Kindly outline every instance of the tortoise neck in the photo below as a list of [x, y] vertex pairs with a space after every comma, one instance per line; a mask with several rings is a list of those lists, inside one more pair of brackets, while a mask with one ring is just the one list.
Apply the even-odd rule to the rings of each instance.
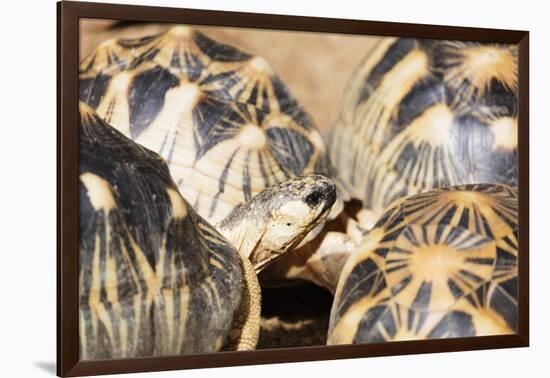
[[[242, 256], [247, 258], [252, 261], [253, 264], [256, 265], [253, 258], [257, 249], [261, 243], [262, 237], [264, 233], [264, 226], [262, 220], [255, 219], [255, 217], [247, 217], [242, 215], [237, 217], [231, 215], [219, 222], [216, 226], [217, 230], [237, 249]], [[254, 218], [254, 221], [249, 220]]]

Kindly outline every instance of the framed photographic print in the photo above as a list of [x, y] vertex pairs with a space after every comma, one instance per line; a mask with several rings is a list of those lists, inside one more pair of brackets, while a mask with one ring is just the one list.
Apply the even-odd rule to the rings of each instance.
[[529, 160], [528, 32], [109, 4], [58, 2], [58, 376], [71, 376], [497, 348], [528, 346]]

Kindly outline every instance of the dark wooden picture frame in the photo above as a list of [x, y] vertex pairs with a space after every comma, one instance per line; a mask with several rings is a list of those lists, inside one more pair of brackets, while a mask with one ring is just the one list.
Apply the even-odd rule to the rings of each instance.
[[[57, 100], [57, 246], [57, 375], [62, 376], [76, 376], [115, 373], [123, 373], [286, 362], [458, 351], [494, 348], [525, 347], [529, 345], [529, 32], [518, 31], [351, 20], [167, 8], [62, 1], [57, 4]], [[511, 335], [392, 342], [380, 344], [347, 345], [274, 349], [245, 352], [232, 352], [100, 361], [79, 361], [78, 292], [78, 106], [79, 24], [80, 18], [110, 19], [220, 26], [387, 36], [402, 36], [420, 38], [461, 40], [515, 44], [519, 46], [519, 109], [518, 113], [519, 197], [519, 242], [518, 333]]]

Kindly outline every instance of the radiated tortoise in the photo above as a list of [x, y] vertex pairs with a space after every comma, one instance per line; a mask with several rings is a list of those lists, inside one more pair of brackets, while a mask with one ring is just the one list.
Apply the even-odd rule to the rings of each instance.
[[395, 38], [383, 38], [366, 56], [350, 80], [337, 116], [328, 134], [329, 151], [336, 176], [332, 178], [350, 198], [360, 201], [362, 208], [359, 212], [343, 214], [347, 235], [331, 232], [299, 255], [288, 255], [271, 268], [279, 276], [307, 277], [333, 291], [341, 269], [354, 244], [359, 241], [353, 220], [357, 220], [363, 229], [369, 230], [392, 201], [405, 196], [423, 192], [442, 186], [484, 183], [499, 183], [514, 186], [518, 183], [518, 67], [516, 46], [499, 44]]
[[518, 198], [516, 189], [498, 184], [473, 184], [464, 186], [444, 187], [399, 199], [391, 204], [346, 263], [341, 275], [332, 309], [328, 339], [328, 344], [363, 343], [374, 343], [387, 341], [508, 334], [517, 332], [518, 216]]
[[517, 158], [518, 128], [518, 63], [516, 46], [484, 43], [397, 38], [383, 38], [379, 44], [368, 54], [351, 79], [336, 121], [330, 132], [330, 153], [339, 178], [347, 187], [349, 194], [362, 202], [364, 222], [368, 229], [391, 202], [398, 198], [442, 186], [481, 183], [500, 183], [516, 186], [518, 178]]
[[260, 313], [260, 290], [256, 272], [292, 248], [327, 216], [335, 199], [335, 187], [328, 179], [317, 175], [299, 176], [264, 190], [239, 206], [214, 227], [200, 216], [179, 193], [165, 162], [160, 156], [127, 138], [102, 120], [90, 107], [81, 102], [79, 131], [80, 157], [79, 252], [80, 270], [79, 277], [80, 353], [82, 359], [102, 359], [217, 351], [224, 347], [230, 349], [253, 349], [258, 341]]
[[328, 154], [320, 132], [266, 60], [213, 40], [189, 26], [173, 26], [162, 34], [129, 40], [125, 39], [107, 40], [80, 63], [80, 99], [96, 110], [101, 117], [128, 137], [163, 156], [182, 194], [202, 217], [211, 222], [217, 222], [224, 218], [239, 204], [248, 200], [263, 189], [302, 174], [315, 173], [330, 176]]

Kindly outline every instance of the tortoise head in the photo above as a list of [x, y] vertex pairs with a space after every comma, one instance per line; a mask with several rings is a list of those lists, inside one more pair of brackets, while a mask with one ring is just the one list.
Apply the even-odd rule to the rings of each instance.
[[256, 195], [249, 201], [240, 205], [225, 219], [220, 223], [218, 228], [232, 241], [240, 252], [249, 258], [258, 272], [268, 264], [299, 244], [307, 234], [327, 217], [336, 199], [336, 189], [332, 181], [325, 177], [320, 175], [311, 174], [306, 176], [299, 176], [264, 190]]

